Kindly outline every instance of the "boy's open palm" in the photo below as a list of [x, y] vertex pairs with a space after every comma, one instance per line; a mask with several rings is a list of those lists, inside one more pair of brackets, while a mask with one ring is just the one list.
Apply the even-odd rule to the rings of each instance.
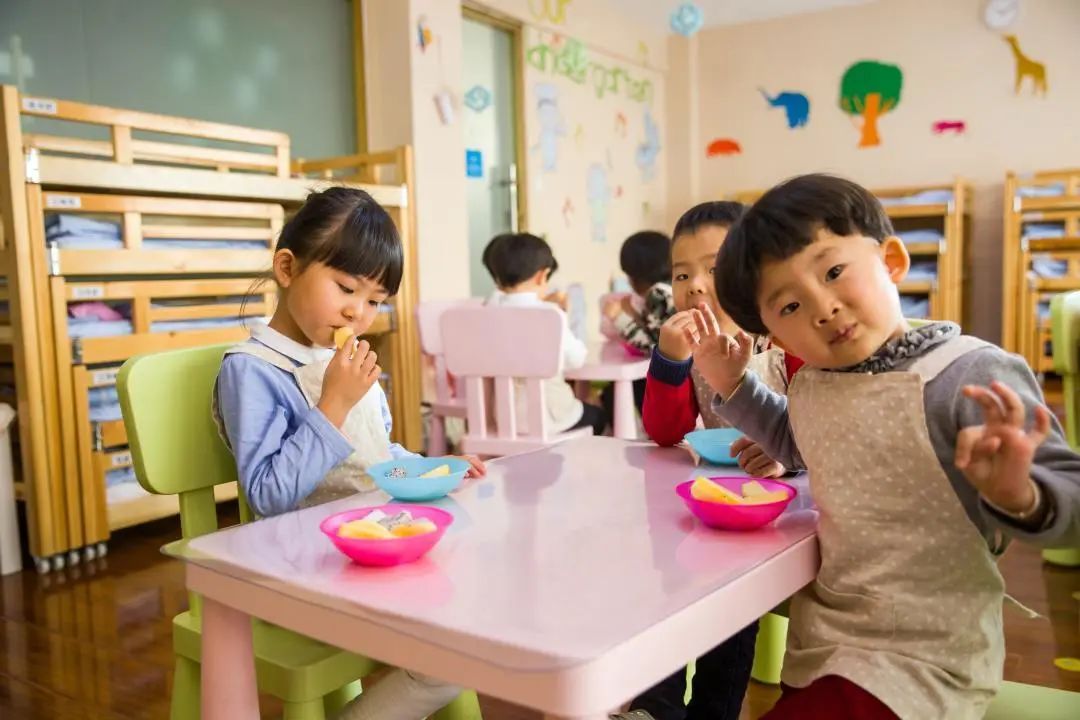
[[332, 423], [340, 428], [349, 412], [366, 394], [377, 381], [382, 371], [377, 362], [377, 354], [371, 350], [369, 342], [362, 340], [356, 343], [357, 337], [353, 336], [335, 353], [328, 366], [323, 380], [321, 397], [318, 406]]
[[967, 386], [962, 390], [965, 396], [977, 402], [983, 410], [984, 424], [963, 429], [958, 433], [954, 463], [982, 496], [1001, 509], [1012, 512], [1022, 512], [1033, 504], [1035, 491], [1030, 476], [1032, 460], [1036, 450], [1046, 438], [1050, 428], [1050, 415], [1046, 407], [1036, 406], [1034, 427], [1029, 431], [1025, 430], [1025, 410], [1019, 396], [1004, 384], [994, 381], [989, 387]]
[[723, 332], [717, 319], [709, 306], [703, 303], [690, 312], [694, 320], [693, 328], [684, 328], [685, 337], [693, 348], [694, 365], [712, 388], [726, 400], [738, 386], [742, 379], [753, 352], [753, 339], [741, 329], [734, 338]]

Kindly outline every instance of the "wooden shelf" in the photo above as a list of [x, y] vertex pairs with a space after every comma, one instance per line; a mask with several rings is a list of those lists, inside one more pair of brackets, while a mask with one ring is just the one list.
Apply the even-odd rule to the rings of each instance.
[[906, 243], [905, 245], [910, 256], [937, 256], [941, 254], [942, 250], [942, 242], [919, 242], [915, 243]]
[[[111, 531], [179, 514], [178, 496], [147, 495], [145, 496], [107, 504], [108, 525]], [[215, 500], [220, 502], [237, 499], [237, 486], [232, 483], [215, 487]]]
[[935, 281], [928, 280], [926, 281], [906, 281], [898, 284], [899, 293], [907, 295], [929, 295], [934, 289]]
[[887, 214], [891, 218], [945, 217], [951, 213], [950, 204], [944, 203], [937, 204], [913, 205], [897, 205], [887, 206], [884, 208]]

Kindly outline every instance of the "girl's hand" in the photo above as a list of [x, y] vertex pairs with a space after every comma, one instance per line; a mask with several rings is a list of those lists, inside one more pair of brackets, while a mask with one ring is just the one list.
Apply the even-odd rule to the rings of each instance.
[[694, 327], [694, 322], [690, 311], [681, 311], [673, 315], [664, 322], [659, 330], [658, 347], [660, 352], [665, 358], [677, 362], [684, 362], [692, 356], [694, 346], [689, 342], [685, 333], [685, 329]]
[[566, 292], [560, 291], [556, 291], [551, 293], [544, 298], [544, 301], [552, 303], [558, 306], [565, 312], [568, 310], [568, 296]]
[[353, 335], [334, 355], [328, 366], [323, 380], [321, 397], [317, 406], [332, 423], [339, 428], [343, 425], [346, 417], [351, 410], [365, 395], [377, 381], [382, 371], [377, 362], [377, 354], [372, 351], [368, 342], [362, 340], [357, 344], [357, 336]]
[[693, 349], [694, 364], [711, 387], [726, 401], [741, 382], [753, 352], [753, 338], [741, 330], [733, 337], [723, 332], [717, 319], [707, 304], [702, 303], [690, 312], [693, 318], [693, 327], [684, 327], [684, 336]]
[[606, 318], [613, 320], [619, 316], [622, 312], [622, 306], [619, 300], [611, 300], [606, 303], [603, 312]]
[[479, 457], [472, 455], [463, 455], [459, 456], [451, 456], [465, 461], [470, 464], [470, 468], [467, 472], [466, 477], [473, 478], [478, 478], [486, 476], [486, 468], [485, 464]]
[[1050, 428], [1050, 413], [1044, 406], [1036, 406], [1034, 428], [1025, 432], [1025, 411], [1019, 396], [1004, 384], [994, 381], [989, 388], [968, 385], [962, 390], [965, 396], [977, 402], [982, 408], [985, 422], [981, 425], [965, 428], [958, 433], [954, 460], [957, 467], [986, 500], [1009, 513], [1018, 514], [1030, 509], [1035, 501], [1035, 487], [1030, 475], [1031, 463], [1036, 450], [1046, 438]]
[[745, 472], [754, 477], [769, 478], [782, 477], [786, 471], [782, 465], [768, 456], [756, 442], [744, 436], [738, 439], [731, 447], [731, 456], [738, 458], [739, 465]]

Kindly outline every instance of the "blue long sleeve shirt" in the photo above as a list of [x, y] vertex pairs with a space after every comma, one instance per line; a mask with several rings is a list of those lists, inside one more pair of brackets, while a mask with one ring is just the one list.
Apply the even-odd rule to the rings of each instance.
[[[327, 473], [352, 453], [351, 443], [318, 408], [310, 407], [292, 375], [252, 355], [239, 353], [226, 356], [217, 379], [219, 410], [237, 464], [239, 483], [246, 499], [256, 514], [265, 517], [293, 510], [317, 487]], [[327, 350], [303, 346], [265, 325], [253, 329], [251, 342], [261, 343], [286, 356], [298, 367], [326, 356]], [[379, 392], [382, 417], [389, 436], [392, 426], [392, 419], [384, 391], [376, 384], [372, 391]], [[393, 442], [388, 448], [393, 459], [415, 455]]]

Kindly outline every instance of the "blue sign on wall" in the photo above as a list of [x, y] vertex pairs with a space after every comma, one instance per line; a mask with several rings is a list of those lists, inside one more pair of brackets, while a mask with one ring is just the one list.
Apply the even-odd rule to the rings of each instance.
[[467, 149], [465, 154], [466, 164], [466, 175], [470, 178], [483, 178], [483, 163], [482, 152], [479, 150], [473, 150]]

